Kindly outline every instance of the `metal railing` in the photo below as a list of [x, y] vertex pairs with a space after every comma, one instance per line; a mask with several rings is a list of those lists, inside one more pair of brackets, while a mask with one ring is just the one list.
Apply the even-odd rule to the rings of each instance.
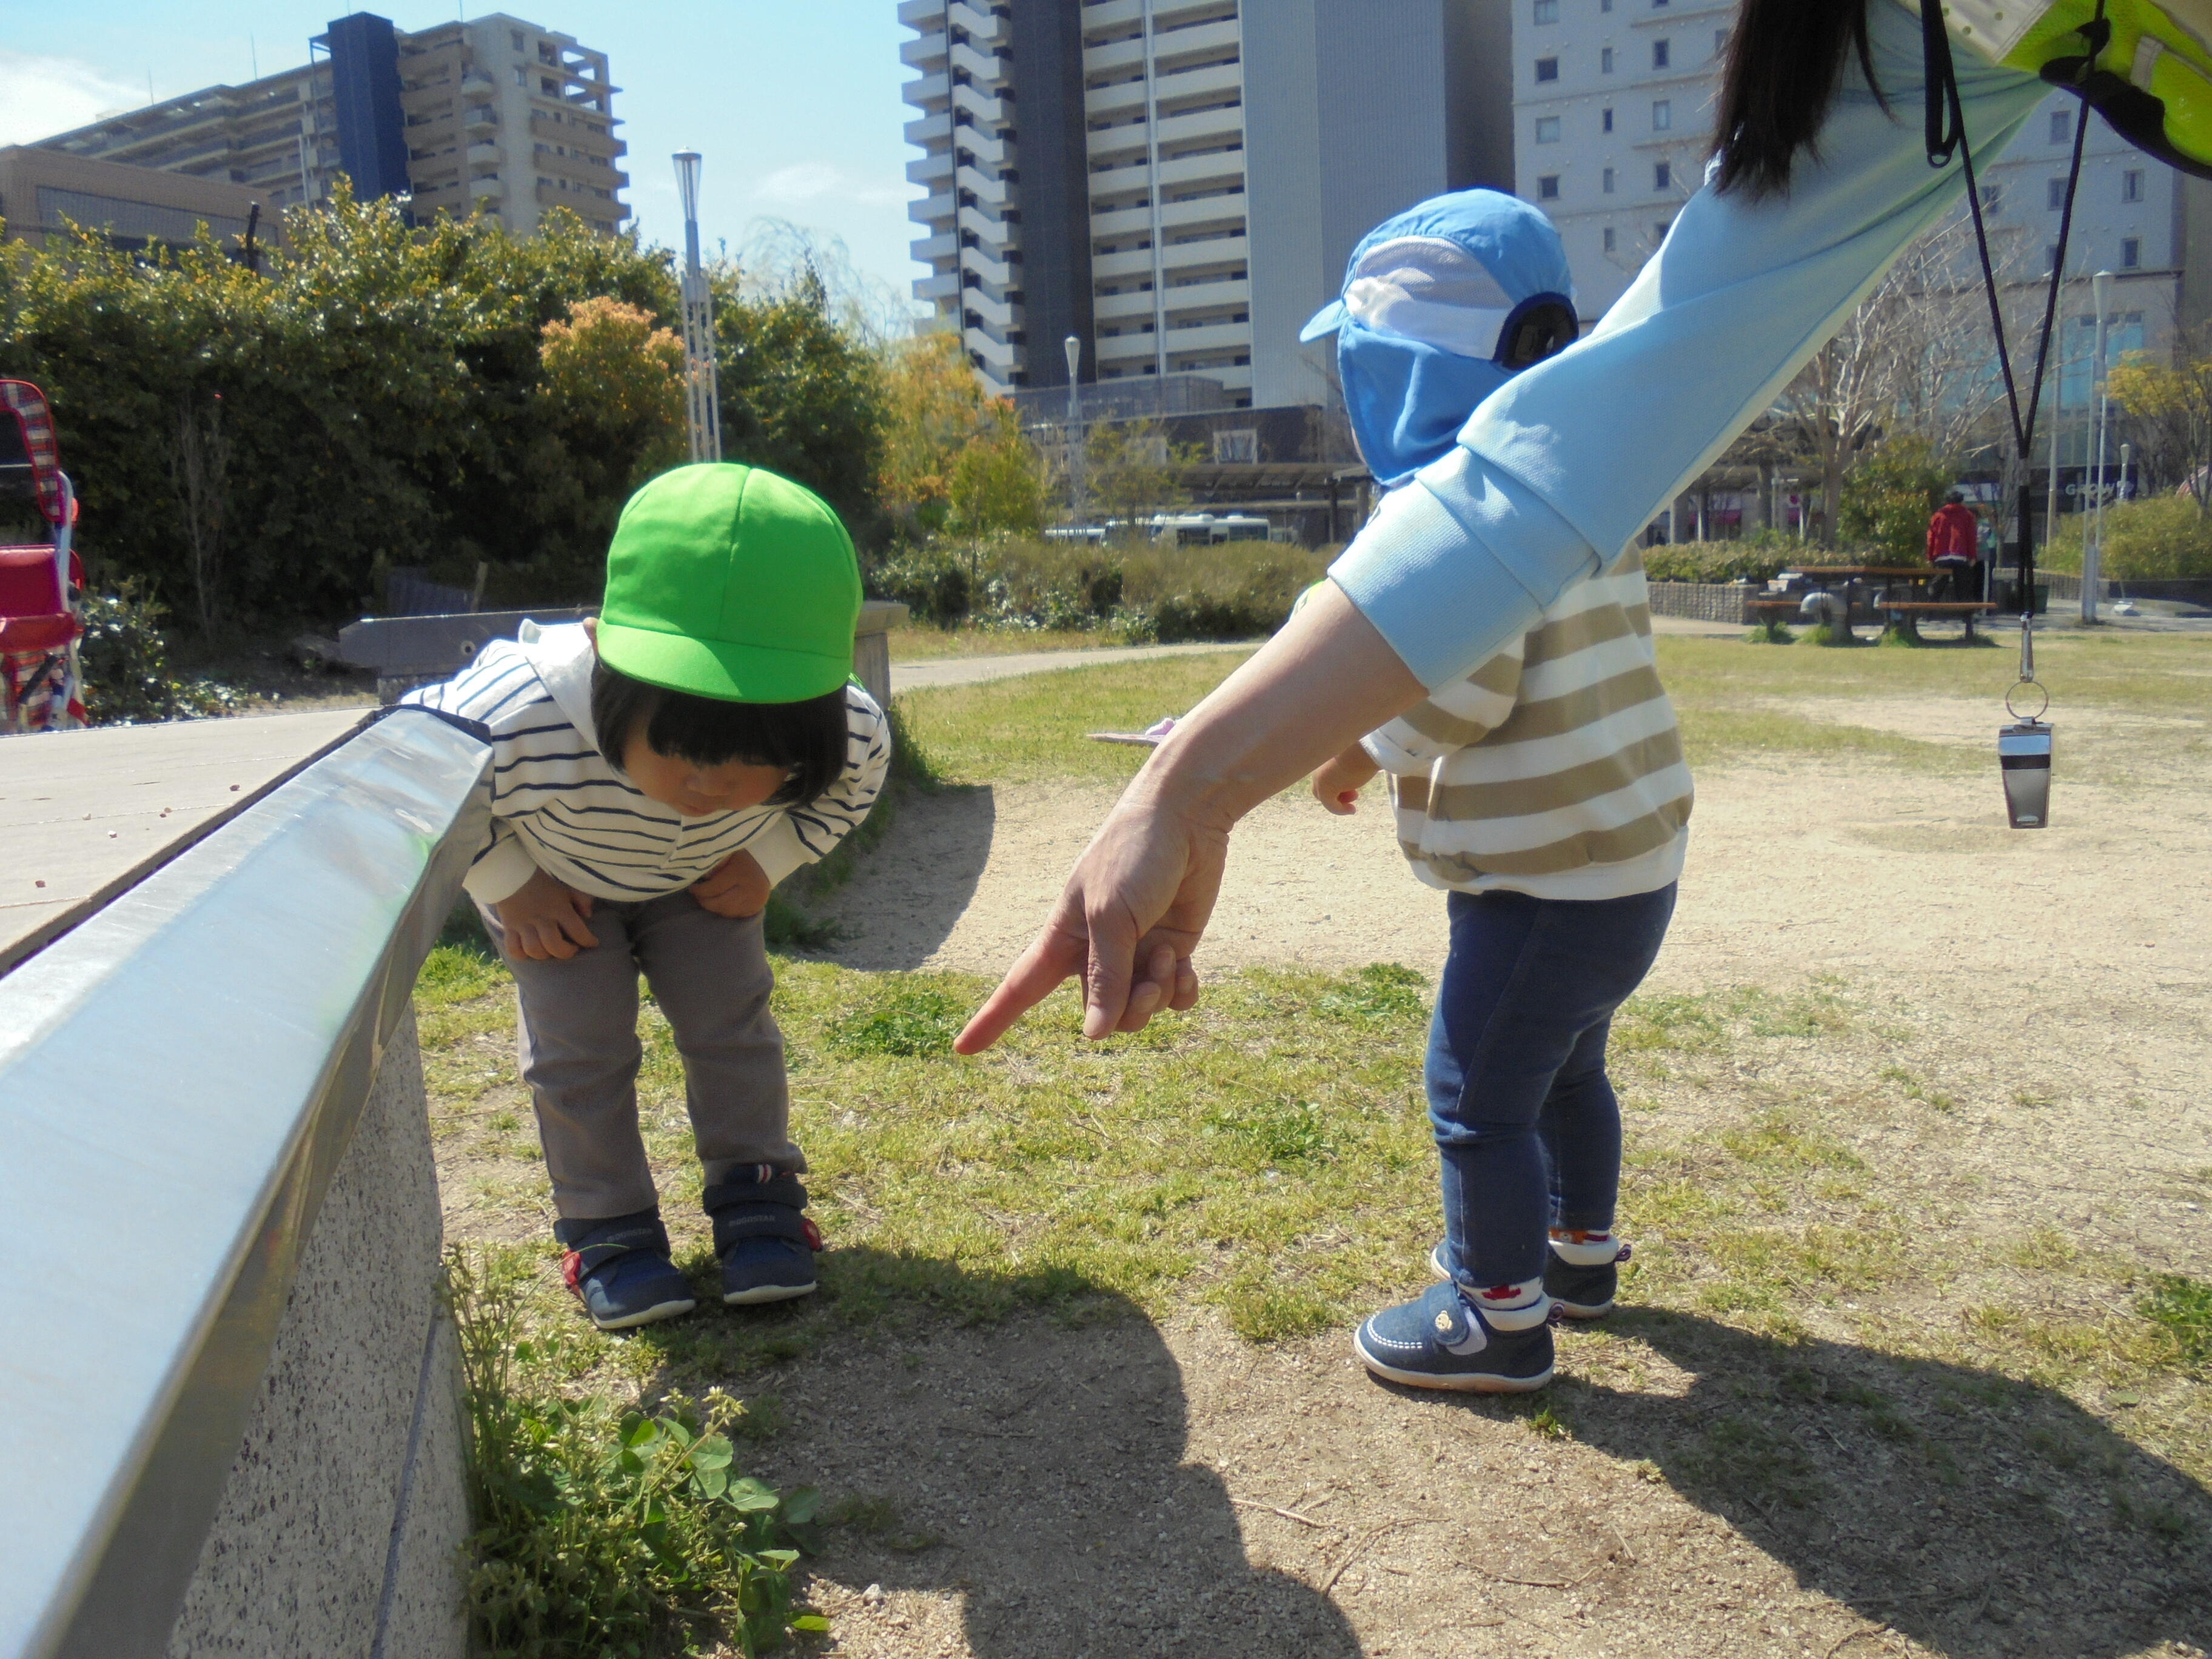
[[0, 1210], [6, 1221], [9, 1280], [23, 1295], [0, 1346], [0, 1659], [132, 1659], [164, 1654], [262, 1382], [302, 1246], [484, 824], [486, 746], [455, 726], [410, 710], [368, 727], [9, 974], [0, 986]]

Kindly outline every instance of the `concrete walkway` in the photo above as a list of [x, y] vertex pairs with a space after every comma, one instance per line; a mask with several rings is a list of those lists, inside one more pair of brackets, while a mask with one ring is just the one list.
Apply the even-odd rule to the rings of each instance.
[[205, 720], [15, 736], [0, 739], [0, 830], [10, 849], [0, 876], [0, 974], [198, 841], [357, 729], [370, 711], [344, 708], [262, 717]]
[[1253, 650], [1260, 641], [1235, 643], [1205, 642], [1159, 646], [1096, 648], [945, 659], [891, 664], [893, 694], [938, 687], [970, 684], [1047, 672], [1069, 670], [1187, 655]]

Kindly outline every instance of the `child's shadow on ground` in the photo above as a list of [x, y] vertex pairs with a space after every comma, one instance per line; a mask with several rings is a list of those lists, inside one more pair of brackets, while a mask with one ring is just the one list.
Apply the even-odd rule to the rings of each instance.
[[986, 867], [997, 827], [996, 796], [989, 787], [947, 787], [927, 793], [907, 792], [897, 800], [896, 826], [881, 843], [872, 848], [844, 888], [807, 907], [838, 924], [843, 935], [827, 951], [840, 965], [867, 971], [917, 969], [944, 943], [970, 903]]
[[[1835, 1342], [1778, 1342], [1692, 1316], [1625, 1307], [1608, 1322], [1607, 1335], [1641, 1341], [1691, 1376], [1686, 1391], [1641, 1393], [1572, 1382], [1555, 1389], [1553, 1407], [1577, 1441], [1620, 1460], [1650, 1462], [1674, 1491], [1723, 1519], [1814, 1589], [1946, 1655], [2061, 1655], [2069, 1659], [2136, 1653], [2165, 1641], [2199, 1647], [2212, 1642], [2212, 1494], [2191, 1477], [2123, 1437], [2058, 1392], [1959, 1365], [1904, 1359]], [[1577, 1334], [1562, 1335], [1563, 1370], [1571, 1373]]]
[[[1174, 1651], [1267, 1659], [1347, 1659], [1361, 1648], [1334, 1607], [1296, 1577], [1250, 1565], [1237, 1513], [1214, 1472], [1184, 1463], [1187, 1410], [1180, 1369], [1154, 1326], [1122, 1297], [1061, 1277], [1015, 1286], [1018, 1299], [1055, 1298], [1059, 1308], [972, 1322], [917, 1306], [916, 1293], [942, 1302], [1006, 1297], [1006, 1282], [972, 1280], [952, 1265], [847, 1249], [824, 1257], [824, 1301], [763, 1320], [758, 1311], [667, 1327], [668, 1381], [693, 1389], [716, 1379], [750, 1397], [772, 1393], [789, 1422], [747, 1458], [779, 1485], [817, 1484], [835, 1518], [812, 1571], [844, 1586], [960, 1593], [969, 1645], [986, 1659], [1098, 1659]], [[713, 1377], [718, 1329], [736, 1344], [781, 1340], [799, 1354], [768, 1375]], [[853, 1638], [854, 1621], [895, 1616], [842, 1605], [836, 1623]], [[922, 1641], [921, 1632], [884, 1631], [891, 1651]]]

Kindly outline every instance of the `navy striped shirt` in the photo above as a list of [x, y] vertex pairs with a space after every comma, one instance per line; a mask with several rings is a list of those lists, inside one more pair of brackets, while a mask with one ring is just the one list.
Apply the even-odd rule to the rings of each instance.
[[487, 905], [507, 898], [540, 869], [572, 888], [602, 899], [637, 902], [688, 888], [736, 850], [748, 851], [774, 884], [824, 855], [866, 815], [881, 789], [890, 757], [890, 734], [882, 709], [858, 686], [847, 687], [848, 741], [845, 768], [822, 797], [800, 805], [768, 805], [693, 818], [647, 798], [611, 766], [598, 747], [588, 707], [593, 649], [580, 623], [544, 627], [526, 622], [518, 641], [491, 641], [471, 665], [450, 681], [411, 693], [404, 700], [481, 720], [491, 732], [495, 750], [489, 777], [493, 824], [465, 883], [471, 895]]

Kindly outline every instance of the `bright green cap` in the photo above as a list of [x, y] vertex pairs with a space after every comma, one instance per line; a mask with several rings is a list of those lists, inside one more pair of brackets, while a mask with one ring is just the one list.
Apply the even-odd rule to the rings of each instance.
[[661, 688], [722, 700], [764, 703], [793, 702], [823, 696], [843, 685], [852, 672], [854, 636], [861, 593], [854, 546], [836, 514], [812, 491], [771, 472], [740, 465], [716, 463], [680, 466], [646, 483], [625, 505], [610, 548], [605, 597], [596, 635], [601, 659], [624, 675]]

